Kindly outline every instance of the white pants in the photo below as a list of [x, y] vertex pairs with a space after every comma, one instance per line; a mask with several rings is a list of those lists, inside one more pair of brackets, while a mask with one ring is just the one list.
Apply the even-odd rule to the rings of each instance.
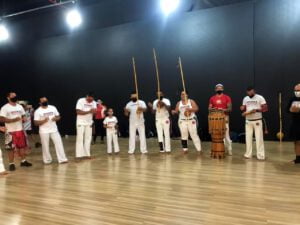
[[92, 125], [77, 125], [77, 129], [76, 144], [76, 156], [77, 158], [84, 157], [90, 157], [90, 151], [92, 136]]
[[158, 141], [159, 142], [164, 144], [164, 149], [166, 152], [170, 152], [171, 151], [170, 136], [170, 122], [169, 118], [156, 118], [156, 127], [157, 131]]
[[136, 131], [138, 131], [140, 143], [140, 151], [143, 153], [147, 153], [146, 138], [145, 131], [145, 127], [144, 123], [136, 123], [130, 122], [129, 127], [129, 149], [128, 153], [132, 154], [133, 152], [134, 154], [135, 149], [136, 135]]
[[106, 130], [107, 144], [107, 153], [112, 153], [112, 144], [114, 147], [114, 152], [116, 153], [120, 151], [119, 147], [118, 138], [117, 132], [116, 129], [111, 128], [107, 128]]
[[246, 152], [244, 156], [248, 158], [250, 158], [252, 157], [252, 153], [253, 147], [252, 148], [253, 142], [253, 131], [255, 134], [256, 144], [257, 154], [257, 158], [260, 159], [265, 159], [264, 139], [263, 138], [263, 125], [262, 120], [252, 121], [250, 121], [246, 120], [245, 128], [246, 132]]
[[[189, 137], [189, 133], [191, 137], [195, 147], [198, 150], [196, 151], [201, 151], [201, 143], [200, 139], [198, 135], [197, 128], [197, 123], [195, 119], [187, 120], [183, 120], [179, 119], [179, 126], [181, 134], [181, 139], [185, 141], [187, 141]], [[188, 149], [183, 149], [186, 150]]]
[[226, 122], [226, 131], [224, 141], [224, 143], [229, 153], [232, 153], [232, 141], [230, 137], [229, 121], [229, 119], [227, 115]]
[[41, 142], [42, 146], [43, 158], [43, 162], [46, 164], [48, 164], [52, 162], [52, 159], [49, 148], [49, 141], [51, 137], [51, 139], [54, 145], [56, 152], [58, 162], [60, 163], [68, 161], [68, 160], [66, 157], [62, 141], [61, 137], [58, 131], [53, 133], [40, 133]]
[[3, 163], [2, 152], [0, 148], [0, 173], [5, 172], [4, 161]]

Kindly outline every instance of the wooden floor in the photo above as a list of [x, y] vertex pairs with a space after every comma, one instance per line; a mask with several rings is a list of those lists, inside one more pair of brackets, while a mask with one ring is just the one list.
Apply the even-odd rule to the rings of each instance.
[[215, 225], [236, 224], [245, 225], [249, 224], [300, 225], [300, 167], [287, 162], [293, 158], [293, 143], [285, 143], [281, 146], [276, 142], [266, 142], [267, 161], [263, 162], [254, 159], [247, 160], [242, 157], [245, 148], [244, 144], [234, 144], [234, 156], [228, 157], [224, 160], [214, 160], [209, 157], [209, 143], [203, 143], [204, 155], [198, 156], [193, 147], [188, 155], [181, 155], [179, 141], [173, 141], [172, 145], [174, 152], [170, 155], [157, 153], [156, 139], [148, 139], [149, 155], [143, 155], [137, 154], [129, 156], [127, 152], [127, 139], [120, 139], [122, 152], [119, 156], [106, 156], [105, 151], [105, 145], [99, 143], [91, 147], [95, 159], [78, 163], [74, 162], [74, 138], [63, 140], [71, 163], [62, 165], [53, 164], [44, 166], [41, 161], [40, 149], [34, 149], [29, 159], [35, 164], [33, 168], [21, 168], [5, 177], [0, 177], [0, 225], [42, 225], [46, 224], [91, 225], [97, 224], [110, 225], [114, 224], [123, 225], [158, 225], [162, 224], [175, 225], [191, 225], [210, 224]]

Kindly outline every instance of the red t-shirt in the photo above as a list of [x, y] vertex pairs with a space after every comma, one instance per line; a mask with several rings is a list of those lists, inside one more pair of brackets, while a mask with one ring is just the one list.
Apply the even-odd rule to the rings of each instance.
[[230, 97], [224, 94], [220, 95], [215, 95], [210, 98], [209, 103], [210, 104], [212, 105], [212, 108], [221, 109], [226, 109], [228, 108], [228, 104], [232, 104], [230, 103], [232, 102]]
[[106, 107], [101, 104], [97, 104], [96, 114], [95, 115], [95, 119], [104, 119], [105, 117], [105, 113]]

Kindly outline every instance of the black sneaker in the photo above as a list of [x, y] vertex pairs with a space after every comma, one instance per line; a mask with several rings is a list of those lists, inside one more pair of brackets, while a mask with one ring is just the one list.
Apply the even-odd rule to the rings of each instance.
[[15, 164], [10, 164], [9, 167], [9, 171], [15, 171], [16, 169]]
[[30, 167], [33, 165], [27, 161], [23, 161], [25, 162], [21, 162], [20, 166], [23, 167]]

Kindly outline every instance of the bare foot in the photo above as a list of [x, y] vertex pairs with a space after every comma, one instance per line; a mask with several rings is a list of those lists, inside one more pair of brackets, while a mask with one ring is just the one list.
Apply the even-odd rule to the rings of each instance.
[[3, 172], [2, 173], [1, 171], [0, 176], [4, 176], [10, 174], [6, 171]]

